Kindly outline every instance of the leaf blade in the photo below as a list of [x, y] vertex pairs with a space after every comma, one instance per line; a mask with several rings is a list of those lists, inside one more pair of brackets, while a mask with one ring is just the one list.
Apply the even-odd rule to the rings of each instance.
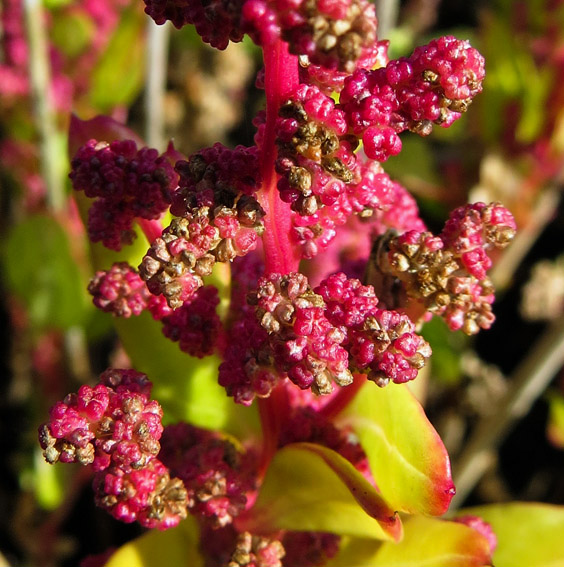
[[402, 533], [401, 521], [394, 510], [390, 508], [374, 488], [348, 461], [332, 450], [311, 443], [296, 443], [279, 450], [270, 464], [254, 507], [238, 520], [238, 526], [256, 533], [266, 533], [283, 529], [302, 531], [321, 531], [379, 539], [400, 540]]
[[446, 512], [454, 493], [449, 457], [439, 436], [428, 420], [422, 407], [405, 385], [392, 385], [385, 388], [378, 388], [367, 382], [339, 417], [339, 424], [352, 427], [367, 455], [376, 484], [384, 497], [396, 510], [412, 514], [440, 515]]

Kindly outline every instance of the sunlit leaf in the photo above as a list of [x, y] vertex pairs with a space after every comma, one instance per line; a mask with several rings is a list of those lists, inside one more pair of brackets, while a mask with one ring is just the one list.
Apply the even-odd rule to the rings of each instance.
[[2, 256], [6, 280], [11, 292], [25, 304], [32, 323], [37, 328], [57, 327], [63, 329], [82, 324], [91, 309], [79, 269], [71, 253], [68, 237], [64, 229], [54, 218], [42, 215], [36, 215], [27, 218], [11, 230], [6, 240]]
[[360, 439], [361, 444], [367, 455], [376, 484], [387, 502], [396, 510], [412, 513], [439, 515], [445, 512], [454, 494], [448, 455], [439, 436], [428, 420], [422, 407], [406, 386], [393, 384], [385, 388], [379, 388], [368, 381], [341, 415], [339, 420], [341, 424], [351, 426]]
[[564, 507], [537, 503], [511, 503], [485, 506], [462, 510], [462, 514], [478, 515], [491, 525], [498, 540], [498, 544], [493, 556], [495, 567], [564, 567]]
[[105, 563], [105, 567], [154, 567], [169, 566], [179, 567], [183, 566], [196, 567], [203, 567], [204, 563], [198, 548], [199, 540], [199, 535], [196, 521], [190, 516], [174, 528], [164, 531], [152, 530], [135, 540], [124, 545], [111, 555], [110, 559]]
[[377, 539], [397, 540], [401, 538], [401, 522], [397, 514], [386, 503], [370, 483], [345, 459], [335, 452], [322, 446], [306, 443], [297, 443], [286, 447], [277, 452], [269, 466], [255, 506], [242, 518], [238, 519], [239, 524], [253, 533], [266, 533], [283, 529], [302, 531], [319, 531]]
[[337, 556], [327, 563], [326, 567], [487, 567], [491, 565], [489, 546], [486, 538], [474, 530], [462, 524], [424, 517], [411, 517], [404, 522], [404, 538], [400, 543], [385, 542], [380, 544], [351, 538], [344, 541]]

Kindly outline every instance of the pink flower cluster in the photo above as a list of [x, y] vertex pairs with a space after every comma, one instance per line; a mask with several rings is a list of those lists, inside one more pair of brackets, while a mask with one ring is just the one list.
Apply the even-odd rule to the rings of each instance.
[[159, 458], [168, 466], [172, 473], [183, 481], [188, 494], [188, 507], [191, 512], [216, 529], [230, 524], [245, 508], [248, 494], [255, 488], [256, 481], [252, 467], [253, 459], [252, 455], [244, 455], [237, 450], [234, 445], [218, 433], [197, 428], [182, 422], [166, 427], [161, 442], [162, 448]]
[[232, 151], [217, 143], [213, 147], [194, 154], [189, 161], [177, 161], [176, 168], [180, 175], [180, 187], [173, 197], [171, 211], [178, 216], [153, 242], [140, 267], [140, 274], [153, 294], [165, 296], [171, 308], [176, 309], [192, 296], [203, 283], [203, 277], [211, 274], [215, 262], [230, 262], [236, 257], [245, 255], [256, 248], [259, 236], [263, 231], [262, 219], [265, 214], [254, 195], [260, 186], [256, 150], [240, 146]]
[[449, 35], [432, 41], [427, 45], [416, 48], [410, 57], [391, 61], [383, 68], [372, 70], [360, 69], [346, 79], [340, 98], [340, 103], [347, 117], [351, 132], [362, 137], [366, 154], [370, 158], [383, 161], [401, 151], [401, 142], [397, 134], [407, 129], [427, 136], [431, 131], [433, 123], [446, 127], [452, 124], [468, 107], [474, 96], [480, 92], [484, 74], [484, 58], [466, 41], [461, 41]]
[[91, 465], [96, 473], [94, 481], [97, 502], [115, 517], [126, 522], [137, 520], [147, 527], [167, 528], [177, 524], [186, 514], [186, 492], [176, 479], [171, 479], [166, 468], [157, 458], [160, 448], [159, 440], [162, 434], [162, 410], [158, 402], [150, 399], [151, 384], [145, 375], [133, 370], [109, 369], [101, 375], [99, 384], [94, 387], [82, 385], [77, 394], [69, 394], [64, 401], [56, 403], [51, 409], [49, 422], [39, 427], [39, 439], [47, 462], [77, 462], [83, 465]]
[[441, 234], [435, 237], [430, 232], [409, 231], [399, 236], [390, 233], [383, 236], [374, 261], [379, 271], [385, 276], [390, 276], [401, 281], [405, 292], [410, 300], [420, 303], [425, 311], [442, 316], [452, 330], [462, 329], [466, 334], [476, 334], [480, 328], [488, 329], [495, 319], [491, 309], [494, 298], [492, 284], [486, 274], [492, 263], [487, 253], [495, 248], [502, 248], [508, 245], [515, 234], [516, 226], [512, 215], [500, 204], [475, 203], [461, 207], [452, 212]]
[[377, 308], [378, 300], [371, 286], [364, 286], [357, 280], [347, 278], [342, 272], [331, 276], [313, 290], [305, 276], [298, 272], [285, 275], [273, 274], [259, 279], [257, 289], [249, 294], [248, 301], [256, 307], [254, 315], [245, 310], [245, 316], [237, 323], [232, 345], [226, 350], [224, 363], [220, 366], [219, 381], [239, 403], [250, 404], [255, 396], [266, 397], [280, 380], [287, 377], [302, 390], [310, 388], [317, 394], [330, 394], [333, 390], [333, 381], [340, 386], [347, 386], [353, 382], [352, 372], [365, 374], [382, 387], [390, 381], [401, 383], [414, 379], [432, 352], [429, 346], [415, 331], [414, 325], [406, 315]]
[[88, 230], [90, 238], [93, 242], [101, 241], [105, 246], [114, 250], [120, 250], [123, 245], [131, 243], [136, 236], [131, 227], [135, 218], [156, 219], [169, 208], [172, 193], [176, 188], [178, 178], [166, 156], [158, 154], [157, 150], [146, 148], [138, 149], [133, 140], [117, 141], [109, 143], [91, 140], [79, 149], [72, 161], [72, 169], [70, 176], [74, 189], [85, 193], [87, 197], [97, 198], [89, 210]]

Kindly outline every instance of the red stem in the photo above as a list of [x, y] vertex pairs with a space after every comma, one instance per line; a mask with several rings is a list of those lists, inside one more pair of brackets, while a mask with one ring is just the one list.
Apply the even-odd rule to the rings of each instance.
[[354, 374], [354, 381], [346, 387], [341, 387], [338, 391], [325, 406], [322, 407], [318, 413], [329, 419], [336, 417], [352, 400], [357, 394], [362, 386], [366, 383], [366, 375], [362, 374]]
[[282, 201], [276, 186], [278, 178], [274, 168], [277, 152], [275, 141], [275, 125], [280, 105], [286, 100], [299, 83], [298, 66], [298, 58], [288, 53], [287, 43], [280, 41], [264, 50], [266, 106], [266, 120], [263, 143], [261, 150], [261, 171], [264, 185], [258, 195], [261, 205], [266, 212], [265, 221], [265, 231], [263, 238], [266, 274], [277, 272], [284, 274], [298, 270], [299, 258], [297, 247], [290, 242], [291, 213], [289, 204]]
[[139, 226], [148, 240], [149, 244], [152, 244], [156, 238], [161, 237], [163, 229], [162, 225], [160, 220], [149, 220], [140, 218], [136, 218], [137, 222]]
[[268, 398], [258, 399], [259, 412], [263, 437], [261, 461], [259, 465], [259, 477], [263, 476], [271, 460], [278, 448], [280, 430], [282, 421], [287, 418], [290, 406], [287, 390], [287, 385], [283, 382], [273, 390]]

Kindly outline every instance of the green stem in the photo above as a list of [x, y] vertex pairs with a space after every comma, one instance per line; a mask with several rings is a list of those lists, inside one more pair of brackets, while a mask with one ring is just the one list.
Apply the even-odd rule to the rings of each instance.
[[279, 107], [299, 84], [297, 57], [289, 54], [286, 42], [279, 41], [264, 51], [266, 105], [266, 121], [261, 152], [261, 170], [263, 181], [263, 187], [259, 194], [260, 203], [266, 213], [263, 239], [265, 258], [265, 270], [267, 274], [275, 272], [285, 274], [297, 270], [299, 262], [298, 249], [290, 242], [291, 220], [290, 205], [280, 199], [277, 186], [278, 177], [274, 168], [277, 155], [275, 139], [275, 128]]

